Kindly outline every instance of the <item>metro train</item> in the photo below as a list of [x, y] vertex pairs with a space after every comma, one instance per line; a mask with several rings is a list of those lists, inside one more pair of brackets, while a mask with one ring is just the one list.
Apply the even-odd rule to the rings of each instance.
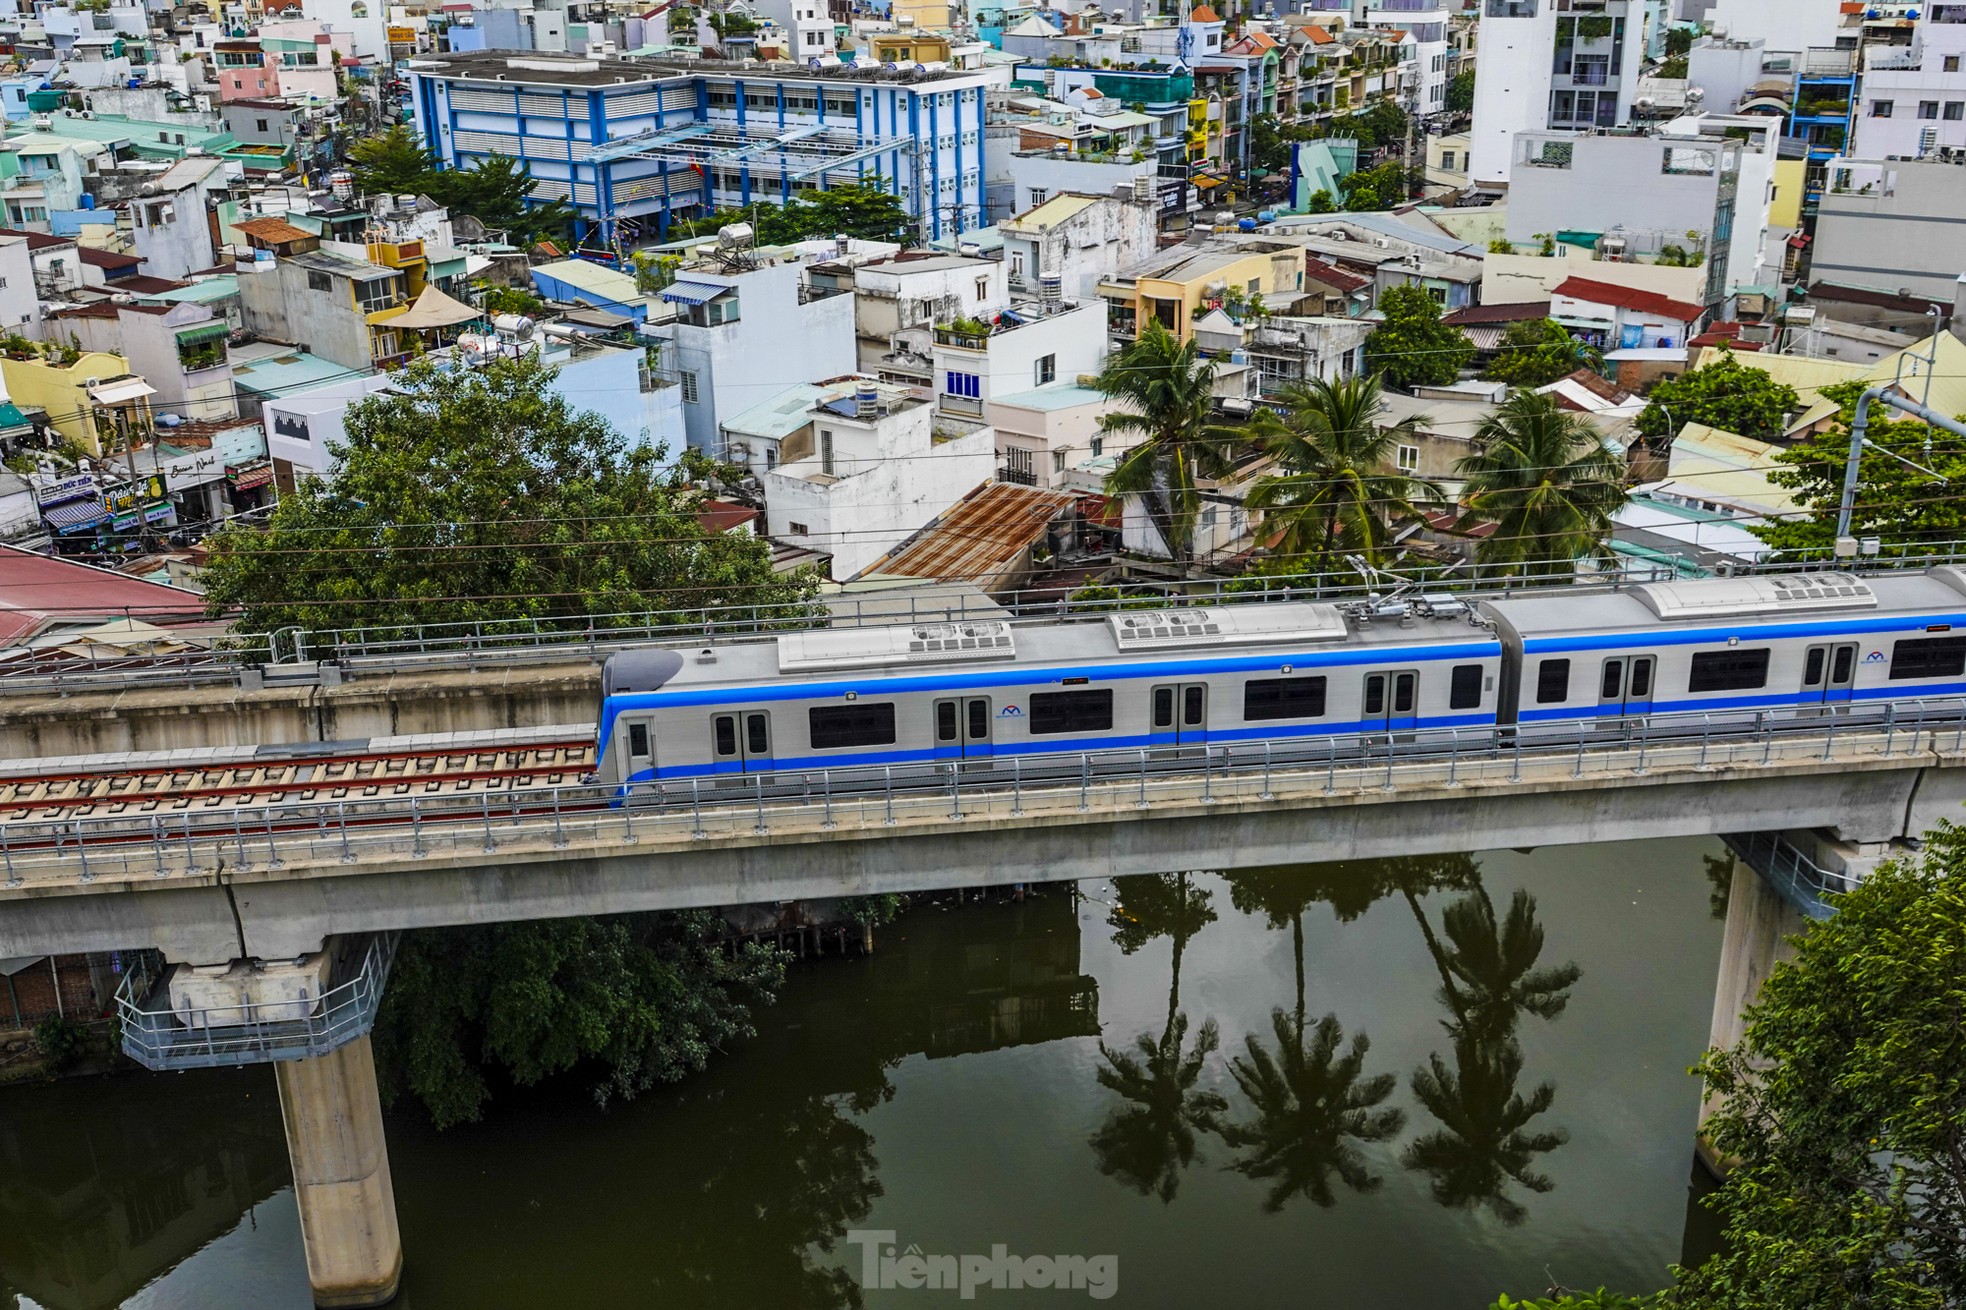
[[847, 765], [944, 772], [952, 760], [985, 772], [1016, 759], [1022, 769], [1084, 752], [1270, 743], [1284, 749], [1447, 728], [1506, 729], [1529, 739], [1647, 722], [1649, 716], [1703, 710], [1717, 721], [1822, 713], [1822, 707], [1966, 696], [1966, 570], [1952, 567], [1863, 577], [1832, 572], [1671, 581], [1616, 588], [1565, 588], [1475, 600], [1443, 595], [1334, 604], [1295, 601], [1116, 612], [1097, 620], [1018, 622], [991, 620], [814, 630], [690, 651], [648, 646], [615, 653], [604, 666], [595, 781], [611, 786], [696, 779], [727, 781]]

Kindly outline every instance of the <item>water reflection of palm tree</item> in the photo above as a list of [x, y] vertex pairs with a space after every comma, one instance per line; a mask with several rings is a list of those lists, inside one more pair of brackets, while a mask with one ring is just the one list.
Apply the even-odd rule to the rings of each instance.
[[1525, 1061], [1515, 1034], [1523, 1014], [1551, 1020], [1563, 1011], [1581, 971], [1575, 964], [1538, 966], [1545, 940], [1533, 896], [1518, 888], [1506, 915], [1499, 918], [1485, 890], [1478, 887], [1446, 908], [1438, 937], [1410, 890], [1407, 896], [1442, 982], [1438, 995], [1450, 1016], [1442, 1022], [1453, 1042], [1453, 1067], [1435, 1053], [1410, 1079], [1414, 1096], [1443, 1126], [1409, 1144], [1401, 1156], [1404, 1167], [1429, 1174], [1432, 1194], [1443, 1205], [1467, 1208], [1485, 1206], [1505, 1223], [1520, 1223], [1527, 1211], [1507, 1193], [1511, 1182], [1538, 1194], [1552, 1189], [1552, 1180], [1530, 1168], [1535, 1157], [1555, 1149], [1568, 1139], [1562, 1130], [1528, 1132], [1530, 1122], [1551, 1109], [1555, 1085], [1543, 1082], [1525, 1097], [1515, 1089]]
[[1134, 1054], [1099, 1045], [1105, 1065], [1097, 1070], [1097, 1082], [1122, 1098], [1090, 1139], [1100, 1170], [1144, 1195], [1156, 1195], [1165, 1205], [1175, 1198], [1183, 1171], [1197, 1160], [1200, 1135], [1216, 1129], [1228, 1103], [1218, 1093], [1196, 1088], [1205, 1062], [1219, 1047], [1219, 1031], [1213, 1019], [1203, 1022], [1192, 1048], [1186, 1048], [1188, 1016], [1177, 1012], [1159, 1039], [1146, 1032], [1136, 1037]]
[[1564, 1131], [1528, 1132], [1529, 1123], [1550, 1108], [1556, 1091], [1552, 1083], [1540, 1083], [1526, 1098], [1515, 1090], [1524, 1063], [1520, 1046], [1512, 1037], [1479, 1038], [1465, 1033], [1454, 1041], [1454, 1066], [1451, 1070], [1436, 1052], [1412, 1078], [1413, 1095], [1443, 1126], [1411, 1142], [1401, 1156], [1404, 1167], [1429, 1174], [1433, 1198], [1444, 1206], [1472, 1209], [1485, 1206], [1506, 1224], [1521, 1223], [1528, 1211], [1507, 1193], [1510, 1182], [1536, 1193], [1546, 1193], [1555, 1186], [1550, 1178], [1529, 1168], [1536, 1158], [1568, 1141]]
[[1162, 935], [1172, 939], [1171, 978], [1166, 1022], [1158, 1039], [1150, 1032], [1137, 1035], [1131, 1052], [1099, 1043], [1104, 1065], [1097, 1070], [1097, 1082], [1121, 1098], [1089, 1140], [1101, 1171], [1139, 1192], [1169, 1204], [1177, 1193], [1182, 1173], [1199, 1158], [1200, 1135], [1214, 1130], [1227, 1102], [1218, 1093], [1197, 1088], [1206, 1061], [1219, 1047], [1219, 1031], [1213, 1019], [1202, 1023], [1191, 1049], [1187, 1044], [1188, 1018], [1180, 1009], [1181, 963], [1188, 939], [1216, 919], [1209, 890], [1193, 886], [1187, 873], [1120, 877], [1114, 880], [1118, 896], [1108, 920], [1122, 953], [1131, 954]]
[[1335, 1015], [1326, 1015], [1305, 1037], [1300, 998], [1297, 1015], [1273, 1010], [1274, 1056], [1253, 1034], [1246, 1039], [1246, 1054], [1231, 1061], [1231, 1073], [1254, 1110], [1250, 1120], [1222, 1126], [1224, 1141], [1241, 1152], [1231, 1167], [1248, 1177], [1271, 1183], [1263, 1205], [1266, 1212], [1278, 1213], [1292, 1196], [1304, 1195], [1323, 1208], [1335, 1204], [1332, 1176], [1354, 1191], [1369, 1192], [1382, 1184], [1356, 1144], [1384, 1141], [1398, 1134], [1406, 1119], [1402, 1110], [1381, 1106], [1398, 1082], [1392, 1074], [1364, 1075], [1364, 1062], [1371, 1043], [1364, 1033], [1355, 1034], [1343, 1055], [1344, 1032]]

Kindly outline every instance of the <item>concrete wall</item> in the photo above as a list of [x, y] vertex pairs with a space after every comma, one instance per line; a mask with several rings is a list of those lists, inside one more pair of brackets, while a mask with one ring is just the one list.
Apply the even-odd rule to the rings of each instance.
[[561, 665], [540, 668], [404, 675], [354, 681], [338, 687], [273, 687], [249, 692], [228, 686], [0, 698], [0, 760], [221, 746], [359, 740], [373, 737], [594, 722], [599, 694], [599, 664]]
[[[1966, 167], [1946, 163], [1894, 160], [1875, 163], [1837, 159], [1829, 163], [1831, 187], [1821, 199], [1812, 272], [1814, 277], [1838, 283], [1898, 289], [1950, 303], [1958, 289], [1957, 280], [1966, 269]], [[1871, 195], [1836, 190], [1839, 169], [1850, 168], [1853, 187], [1872, 181]]]

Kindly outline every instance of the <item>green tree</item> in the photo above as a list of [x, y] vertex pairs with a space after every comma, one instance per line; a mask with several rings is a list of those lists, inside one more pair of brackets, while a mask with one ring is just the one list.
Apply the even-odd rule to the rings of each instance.
[[1575, 339], [1555, 320], [1544, 318], [1513, 323], [1505, 330], [1497, 353], [1483, 374], [1485, 378], [1519, 387], [1535, 388], [1555, 382], [1581, 367], [1600, 368], [1603, 356], [1597, 349]]
[[1476, 72], [1472, 68], [1458, 73], [1448, 82], [1445, 92], [1445, 108], [1448, 113], [1472, 113], [1474, 102]]
[[447, 170], [429, 175], [419, 189], [452, 210], [472, 215], [491, 228], [505, 231], [511, 243], [523, 248], [547, 237], [563, 237], [572, 227], [578, 213], [565, 202], [557, 199], [539, 202], [531, 198], [538, 185], [521, 160], [494, 152], [471, 168]]
[[1569, 571], [1581, 557], [1604, 554], [1614, 512], [1627, 501], [1623, 461], [1605, 447], [1597, 429], [1582, 415], [1565, 409], [1552, 395], [1517, 390], [1476, 431], [1473, 451], [1456, 464], [1464, 483], [1462, 527], [1491, 522], [1496, 530], [1477, 544], [1476, 562], [1518, 570], [1525, 575], [1553, 575]]
[[1374, 561], [1390, 540], [1394, 526], [1417, 516], [1416, 501], [1439, 499], [1437, 489], [1395, 470], [1393, 456], [1398, 445], [1418, 440], [1418, 430], [1429, 420], [1416, 415], [1385, 425], [1379, 421], [1383, 400], [1377, 375], [1331, 381], [1321, 378], [1285, 387], [1276, 399], [1285, 412], [1281, 420], [1265, 409], [1250, 431], [1276, 461], [1280, 471], [1261, 480], [1248, 496], [1249, 507], [1263, 511], [1264, 534], [1281, 529], [1270, 548], [1310, 572], [1329, 572], [1343, 555], [1356, 553]]
[[870, 241], [894, 241], [908, 246], [917, 240], [917, 224], [900, 197], [875, 178], [866, 182], [834, 186], [826, 190], [799, 194], [788, 205], [759, 204], [743, 209], [720, 210], [697, 219], [671, 224], [670, 235], [679, 238], [708, 235], [731, 223], [753, 224], [760, 244], [781, 244], [809, 238], [829, 238], [839, 235]]
[[1216, 919], [1210, 891], [1193, 885], [1187, 873], [1131, 876], [1115, 878], [1116, 899], [1108, 918], [1115, 944], [1129, 956], [1163, 935], [1171, 939], [1171, 977], [1167, 1018], [1162, 1034], [1140, 1033], [1131, 1053], [1099, 1043], [1103, 1064], [1096, 1072], [1097, 1083], [1118, 1095], [1119, 1102], [1090, 1139], [1101, 1172], [1167, 1204], [1175, 1198], [1182, 1173], [1198, 1158], [1199, 1135], [1214, 1130], [1227, 1103], [1219, 1094], [1196, 1087], [1207, 1060], [1220, 1046], [1219, 1030], [1212, 1019], [1201, 1024], [1192, 1050], [1187, 1045], [1188, 1017], [1180, 1011], [1181, 964], [1187, 940]]
[[1699, 423], [1761, 441], [1777, 440], [1784, 431], [1786, 417], [1802, 408], [1794, 388], [1773, 380], [1766, 371], [1742, 363], [1730, 350], [1725, 350], [1715, 362], [1654, 386], [1647, 406], [1634, 422], [1639, 433], [1650, 438], [1671, 437], [1687, 424]]
[[1670, 57], [1682, 57], [1688, 55], [1699, 32], [1695, 26], [1670, 26], [1665, 33], [1665, 52]]
[[1279, 1008], [1271, 1013], [1275, 1054], [1252, 1034], [1247, 1037], [1245, 1054], [1230, 1061], [1230, 1072], [1253, 1110], [1249, 1119], [1223, 1125], [1223, 1140], [1241, 1153], [1230, 1167], [1247, 1177], [1270, 1184], [1262, 1208], [1277, 1214], [1293, 1196], [1304, 1196], [1322, 1208], [1336, 1204], [1333, 1178], [1353, 1191], [1374, 1192], [1384, 1181], [1371, 1168], [1359, 1145], [1387, 1141], [1398, 1135], [1406, 1120], [1403, 1110], [1383, 1105], [1398, 1084], [1393, 1074], [1366, 1075], [1364, 1065], [1371, 1044], [1365, 1034], [1355, 1034], [1345, 1051], [1343, 1030], [1335, 1015], [1328, 1014], [1307, 1032], [1300, 1019]]
[[310, 479], [281, 499], [266, 529], [233, 528], [212, 537], [206, 594], [213, 614], [239, 612], [238, 627], [249, 632], [449, 621], [519, 621], [638, 612], [659, 616], [723, 605], [786, 605], [811, 595], [812, 580], [775, 575], [762, 541], [703, 531], [696, 514], [701, 497], [655, 447], [630, 444], [593, 413], [578, 412], [552, 388], [553, 370], [531, 357], [445, 371], [419, 361], [399, 373], [395, 386], [349, 408], [339, 470], [329, 479]]
[[376, 1026], [376, 1041], [386, 1100], [410, 1094], [440, 1127], [479, 1119], [492, 1090], [483, 1069], [493, 1066], [524, 1087], [591, 1062], [595, 1069], [594, 1096], [602, 1105], [703, 1069], [712, 1050], [752, 1032], [750, 1009], [771, 1002], [784, 976], [784, 956], [772, 949], [750, 943], [727, 952], [719, 942], [717, 919], [706, 911], [538, 921], [413, 932], [403, 942]]
[[[1966, 485], [1966, 456], [1957, 437], [1912, 420], [1892, 418], [1888, 406], [1872, 404], [1851, 522], [1854, 535], [1881, 537], [1888, 551], [1911, 550], [1966, 535], [1966, 504], [1930, 474], [1900, 461], [1909, 460], [1956, 484]], [[1832, 547], [1857, 398], [1866, 385], [1859, 381], [1822, 388], [1821, 395], [1842, 405], [1838, 424], [1776, 454], [1771, 481], [1792, 491], [1802, 514], [1753, 526], [1752, 532], [1784, 552], [1811, 550], [1825, 553]]]
[[1139, 338], [1111, 355], [1095, 386], [1102, 394], [1124, 406], [1100, 416], [1100, 432], [1136, 440], [1105, 480], [1108, 495], [1139, 496], [1173, 563], [1184, 569], [1192, 563], [1194, 530], [1202, 507], [1197, 479], [1226, 475], [1233, 467], [1229, 446], [1245, 437], [1241, 430], [1217, 424], [1212, 419], [1215, 363], [1203, 357], [1193, 339], [1181, 342], [1155, 319], [1149, 319]]
[[1365, 341], [1366, 371], [1380, 375], [1385, 384], [1407, 389], [1424, 385], [1442, 385], [1454, 382], [1475, 353], [1475, 347], [1462, 332], [1441, 322], [1441, 306], [1424, 288], [1408, 285], [1390, 287], [1378, 297], [1383, 322]]
[[1283, 135], [1279, 121], [1274, 114], [1257, 114], [1249, 122], [1252, 166], [1273, 174], [1282, 173], [1290, 167], [1291, 142]]
[[1341, 179], [1340, 186], [1344, 196], [1346, 210], [1353, 212], [1371, 212], [1388, 210], [1407, 202], [1415, 182], [1414, 174], [1400, 159], [1391, 159], [1368, 169], [1356, 171]]
[[1704, 1129], [1717, 1155], [1732, 1165], [1710, 1204], [1724, 1220], [1724, 1248], [1703, 1266], [1681, 1276], [1680, 1303], [1702, 1310], [1871, 1306], [1923, 1310], [1966, 1305], [1966, 995], [1966, 830], [1944, 822], [1927, 836], [1923, 854], [1889, 862], [1836, 902], [1833, 916], [1807, 923], [1792, 961], [1776, 966], [1748, 1013], [1745, 1038], [1732, 1050], [1710, 1052], [1696, 1069], [1720, 1104]]
[[348, 155], [356, 187], [362, 194], [421, 194], [437, 168], [434, 153], [425, 147], [411, 126], [399, 124], [379, 134], [363, 138], [350, 148]]

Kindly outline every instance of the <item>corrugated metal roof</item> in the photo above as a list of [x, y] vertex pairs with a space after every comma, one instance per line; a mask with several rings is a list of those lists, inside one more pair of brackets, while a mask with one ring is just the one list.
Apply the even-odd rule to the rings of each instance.
[[934, 521], [894, 553], [864, 571], [869, 574], [916, 577], [987, 584], [1016, 568], [1031, 545], [1040, 539], [1049, 523], [1073, 503], [1072, 495], [1003, 483], [987, 483]]

